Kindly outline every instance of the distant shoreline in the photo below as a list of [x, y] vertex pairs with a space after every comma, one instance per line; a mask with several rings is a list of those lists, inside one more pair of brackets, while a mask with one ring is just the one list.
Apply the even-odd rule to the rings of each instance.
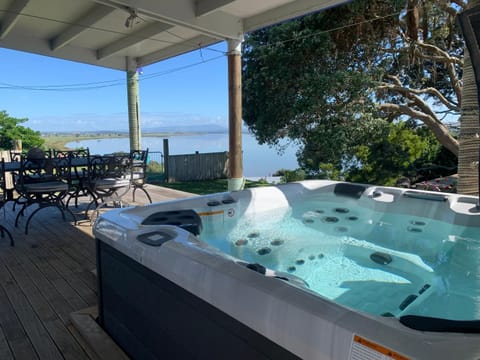
[[[45, 132], [40, 134], [45, 141], [45, 145], [47, 148], [51, 148], [63, 150], [68, 149], [66, 146], [67, 143], [76, 142], [87, 140], [121, 138], [128, 138], [129, 136], [128, 132], [117, 132], [88, 131], [84, 132]], [[227, 134], [229, 131], [222, 132], [218, 131], [206, 132], [195, 132], [142, 132], [142, 137], [162, 137], [185, 136], [193, 136], [207, 134]]]

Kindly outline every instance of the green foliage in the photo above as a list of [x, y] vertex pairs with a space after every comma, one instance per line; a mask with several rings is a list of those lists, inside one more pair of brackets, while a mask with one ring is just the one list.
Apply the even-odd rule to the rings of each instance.
[[[379, 103], [401, 105], [427, 114], [434, 113], [433, 109], [418, 108], [420, 103], [439, 105], [432, 97], [434, 92], [424, 91], [419, 96], [422, 100], [415, 103], [411, 94], [386, 90], [385, 84], [395, 84], [401, 89], [435, 87], [455, 106], [455, 96], [449, 71], [459, 72], [458, 63], [449, 69], [438, 58], [437, 53], [429, 54], [422, 58], [415, 41], [399, 34], [412, 34], [415, 29], [419, 35], [416, 40], [426, 41], [452, 55], [459, 55], [463, 48], [451, 14], [456, 11], [446, 11], [450, 1], [425, 0], [416, 4], [421, 7], [419, 23], [412, 27], [410, 11], [405, 11], [405, 0], [356, 0], [346, 5], [304, 17], [249, 34], [246, 38], [243, 55], [243, 119], [259, 142], [278, 146], [282, 138], [292, 139], [300, 144], [298, 162], [309, 176], [374, 183], [393, 184], [400, 176], [419, 177], [413, 173], [436, 163], [445, 152], [428, 128], [421, 127], [415, 122], [394, 107], [380, 107]], [[443, 167], [450, 167], [452, 156], [446, 156]]]
[[[385, 1], [355, 1], [348, 5], [308, 16], [249, 34], [246, 39], [243, 54], [243, 119], [261, 143], [278, 144], [279, 139], [286, 137], [303, 140], [311, 132], [322, 126], [330, 128], [357, 120], [359, 114], [374, 111], [373, 96], [372, 90], [375, 82], [382, 77], [386, 70], [375, 58], [385, 34], [393, 32], [392, 22], [399, 21], [394, 17], [382, 20], [381, 16], [400, 10], [400, 1]], [[351, 26], [342, 31], [328, 31], [334, 28], [339, 28], [364, 21], [361, 25]], [[358, 40], [360, 31], [362, 35], [362, 42]]]
[[261, 178], [256, 182], [260, 185], [269, 185], [269, 184], [265, 178]]
[[[430, 131], [422, 127], [417, 128], [414, 124], [406, 122], [389, 124], [388, 135], [384, 137], [373, 139], [369, 146], [359, 145], [355, 148], [356, 160], [356, 166], [351, 166], [346, 175], [346, 180], [365, 183], [379, 183], [387, 185], [395, 185], [399, 179], [406, 177], [410, 179], [412, 183], [423, 179], [429, 169], [428, 177], [436, 177], [451, 174], [455, 169], [456, 158], [450, 153], [450, 158], [445, 157], [446, 153], [434, 138]], [[442, 166], [438, 166], [438, 160], [442, 161]]]
[[44, 141], [41, 137], [40, 133], [29, 128], [19, 125], [20, 124], [25, 122], [29, 119], [21, 119], [10, 117], [6, 111], [0, 111], [0, 148], [8, 150], [13, 148], [13, 144], [14, 140], [22, 140], [23, 149], [27, 150], [33, 147], [43, 147]]
[[319, 177], [323, 179], [338, 180], [344, 180], [343, 176], [342, 175], [341, 169], [339, 169], [332, 164], [330, 163], [321, 163], [323, 164], [319, 164]]
[[152, 173], [163, 173], [164, 171], [163, 165], [156, 161], [152, 160], [148, 162], [147, 167], [147, 172]]
[[286, 137], [297, 140], [302, 146], [298, 157], [299, 163], [306, 171], [325, 177], [341, 177], [349, 163], [355, 159], [355, 147], [359, 144], [367, 144], [372, 139], [383, 135], [388, 124], [377, 117], [372, 91], [375, 80], [381, 77], [385, 69], [366, 62], [376, 53], [375, 48], [358, 42], [358, 31], [369, 33], [365, 42], [378, 44], [384, 33], [392, 31], [391, 21], [368, 22], [344, 32], [326, 32], [332, 28], [339, 28], [353, 21], [357, 22], [390, 13], [399, 6], [400, 1], [354, 1], [350, 5], [309, 16], [256, 32], [247, 37], [244, 51], [243, 76], [243, 118], [260, 143], [278, 144], [281, 139]]
[[300, 169], [295, 169], [297, 170], [284, 170], [283, 173], [281, 180], [282, 183], [286, 183], [290, 182], [299, 181], [305, 180], [306, 176], [306, 174], [304, 170]]

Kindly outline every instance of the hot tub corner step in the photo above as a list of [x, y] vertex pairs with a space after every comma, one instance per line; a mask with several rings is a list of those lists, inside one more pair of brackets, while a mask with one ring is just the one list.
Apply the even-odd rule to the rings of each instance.
[[128, 360], [130, 359], [114, 341], [109, 336], [95, 320], [98, 312], [96, 307], [93, 307], [85, 309], [70, 314], [70, 318], [74, 327], [78, 332], [84, 342], [89, 348], [84, 350], [91, 355], [93, 355], [92, 358], [104, 360], [116, 359], [121, 360]]

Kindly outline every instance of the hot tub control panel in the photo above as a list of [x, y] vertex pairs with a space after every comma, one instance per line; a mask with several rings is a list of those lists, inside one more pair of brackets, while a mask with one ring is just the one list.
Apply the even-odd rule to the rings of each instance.
[[164, 244], [166, 242], [170, 240], [173, 240], [177, 235], [176, 233], [167, 231], [165, 230], [160, 230], [158, 231], [154, 231], [146, 233], [139, 234], [137, 237], [137, 240], [149, 245], [154, 246], [160, 246]]

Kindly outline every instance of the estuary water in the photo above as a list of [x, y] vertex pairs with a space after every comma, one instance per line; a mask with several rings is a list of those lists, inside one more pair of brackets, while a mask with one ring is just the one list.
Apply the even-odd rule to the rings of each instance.
[[[283, 169], [293, 170], [299, 167], [295, 154], [298, 148], [292, 144], [288, 146], [282, 154], [267, 145], [259, 145], [253, 135], [246, 133], [242, 133], [244, 177], [269, 177], [278, 170]], [[207, 134], [184, 135], [176, 135], [161, 137], [142, 137], [142, 148], [149, 148], [150, 151], [157, 152], [163, 152], [163, 139], [168, 138], [170, 155], [187, 154], [191, 154], [196, 152], [203, 153], [228, 151], [229, 145], [228, 133], [205, 133]], [[71, 142], [65, 145], [70, 148], [88, 147], [91, 154], [101, 154], [125, 151], [129, 151], [129, 138], [106, 138]]]

